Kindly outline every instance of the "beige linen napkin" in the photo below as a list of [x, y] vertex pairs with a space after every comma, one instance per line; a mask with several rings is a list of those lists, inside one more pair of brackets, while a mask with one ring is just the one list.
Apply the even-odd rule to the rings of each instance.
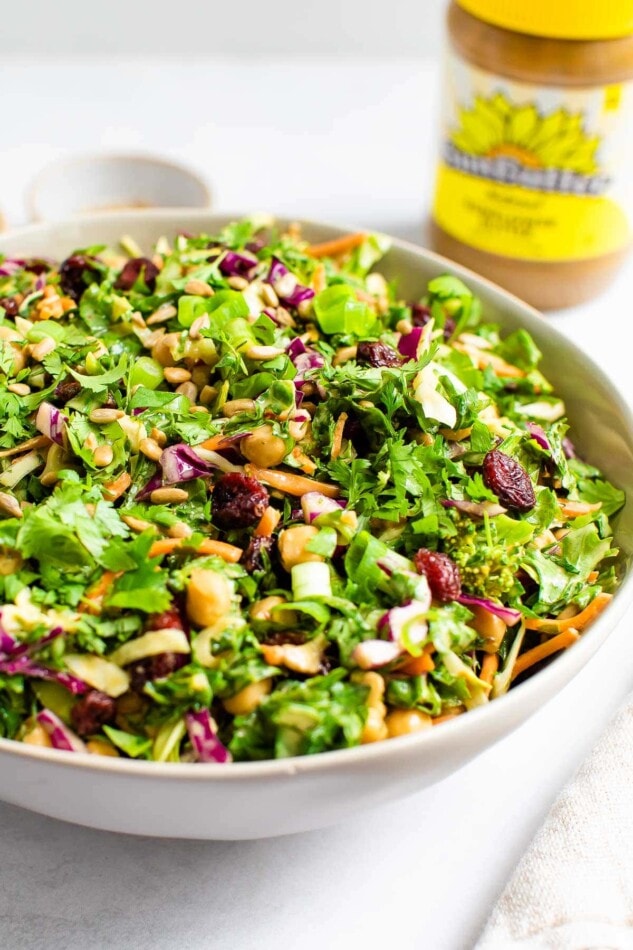
[[630, 697], [570, 784], [560, 796], [501, 896], [474, 950], [597, 950], [633, 950], [633, 697]]

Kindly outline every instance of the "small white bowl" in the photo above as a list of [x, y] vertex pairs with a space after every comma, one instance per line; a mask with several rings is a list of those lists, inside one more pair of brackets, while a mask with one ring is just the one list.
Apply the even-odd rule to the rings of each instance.
[[34, 221], [57, 221], [79, 214], [133, 209], [162, 208], [209, 208], [211, 204], [211, 193], [206, 183], [195, 172], [183, 165], [162, 158], [138, 154], [100, 154], [96, 153], [64, 157], [49, 164], [40, 171], [27, 189], [26, 198], [27, 214]]

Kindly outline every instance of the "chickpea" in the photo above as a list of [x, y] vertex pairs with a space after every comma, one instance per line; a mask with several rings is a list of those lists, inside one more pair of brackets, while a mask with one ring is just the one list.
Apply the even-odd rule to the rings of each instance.
[[38, 722], [35, 722], [30, 729], [28, 733], [25, 734], [22, 741], [27, 744], [47, 748], [52, 748], [52, 742], [46, 731], [44, 729]]
[[310, 525], [299, 525], [286, 529], [280, 533], [278, 541], [278, 548], [282, 564], [285, 570], [289, 572], [297, 564], [309, 562], [323, 562], [323, 557], [306, 550], [306, 546], [318, 533], [318, 527]]
[[305, 439], [309, 432], [311, 427], [311, 423], [310, 419], [307, 419], [298, 421], [294, 420], [289, 423], [288, 428], [289, 433], [295, 441], [299, 442]]
[[485, 652], [493, 653], [497, 652], [505, 634], [507, 627], [503, 620], [482, 607], [477, 605], [468, 607], [474, 615], [469, 624], [478, 632], [485, 642], [482, 648]]
[[266, 695], [270, 693], [272, 685], [272, 679], [268, 678], [250, 684], [231, 697], [223, 701], [223, 705], [228, 712], [233, 715], [242, 715], [252, 712], [262, 702]]
[[96, 755], [112, 757], [118, 757], [118, 753], [114, 747], [110, 743], [100, 739], [95, 739], [87, 742], [86, 745], [88, 752]]
[[23, 567], [23, 558], [16, 552], [13, 554], [6, 553], [0, 550], [0, 576], [9, 576], [18, 572]]
[[231, 611], [231, 590], [228, 580], [222, 575], [212, 570], [200, 568], [192, 572], [187, 590], [186, 605], [187, 615], [194, 624], [201, 627], [209, 627]]
[[388, 731], [384, 716], [384, 707], [381, 703], [382, 709], [369, 706], [367, 718], [361, 736], [361, 744], [367, 744], [373, 742], [380, 741], [388, 738]]
[[263, 468], [270, 468], [279, 465], [287, 453], [286, 445], [280, 437], [273, 434], [272, 425], [263, 425], [254, 430], [249, 436], [241, 441], [240, 448], [243, 455], [254, 464]]
[[209, 384], [210, 374], [210, 367], [204, 364], [195, 366], [191, 371], [191, 377], [194, 384], [200, 389]]
[[388, 714], [386, 718], [386, 724], [389, 738], [392, 738], [418, 732], [432, 727], [432, 720], [430, 716], [416, 709], [395, 709]]
[[461, 441], [469, 437], [473, 427], [466, 427], [458, 430], [454, 430], [443, 428], [439, 430], [443, 437], [448, 441]]
[[385, 689], [385, 683], [383, 677], [376, 672], [372, 671], [362, 673], [354, 674], [352, 678], [354, 682], [364, 686], [369, 689], [367, 704], [371, 708], [384, 708], [382, 702]]
[[180, 340], [180, 334], [176, 332], [172, 332], [161, 336], [152, 348], [151, 353], [153, 358], [157, 360], [162, 366], [173, 366], [178, 360], [174, 358], [172, 351], [177, 350]]
[[270, 596], [258, 601], [251, 606], [249, 613], [252, 620], [258, 620], [268, 622], [277, 622], [289, 626], [295, 626], [298, 620], [296, 613], [290, 610], [286, 610], [282, 611], [278, 610], [273, 613], [274, 609], [287, 602], [281, 596]]

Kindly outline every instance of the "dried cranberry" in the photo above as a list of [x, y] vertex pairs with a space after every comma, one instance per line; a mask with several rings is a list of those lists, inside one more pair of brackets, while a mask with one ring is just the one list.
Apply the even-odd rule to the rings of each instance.
[[411, 315], [411, 321], [414, 326], [419, 327], [423, 327], [428, 323], [431, 318], [431, 311], [429, 307], [419, 303], [410, 303]]
[[62, 262], [59, 269], [61, 288], [64, 294], [74, 300], [79, 301], [84, 291], [89, 284], [99, 279], [99, 272], [91, 258], [83, 255], [73, 255]]
[[74, 728], [79, 735], [85, 736], [97, 732], [101, 726], [112, 721], [116, 714], [116, 703], [113, 698], [98, 690], [94, 689], [86, 693], [73, 707], [71, 711], [71, 717]]
[[445, 340], [449, 340], [455, 331], [456, 327], [455, 321], [451, 318], [447, 317], [444, 324], [443, 331], [443, 335]]
[[251, 573], [265, 569], [265, 564], [262, 556], [264, 552], [269, 551], [274, 540], [270, 537], [253, 537], [241, 558], [240, 562], [247, 572]]
[[44, 273], [48, 273], [51, 268], [48, 262], [43, 260], [34, 258], [27, 261], [24, 266], [24, 270], [34, 274], [38, 276]]
[[[422, 304], [416, 303], [410, 304], [411, 312], [411, 321], [414, 327], [423, 327], [428, 323], [431, 318], [431, 312], [430, 308]], [[449, 339], [455, 331], [455, 322], [452, 318], [447, 317], [444, 324], [443, 335], [445, 339]]]
[[132, 259], [126, 263], [114, 285], [116, 289], [127, 291], [131, 290], [138, 280], [142, 273], [143, 280], [149, 291], [153, 293], [159, 271], [155, 264], [150, 260], [143, 257]]
[[53, 401], [59, 404], [64, 405], [72, 399], [76, 397], [81, 392], [82, 388], [81, 384], [77, 381], [73, 379], [66, 379], [58, 384], [53, 393]]
[[19, 311], [19, 305], [14, 297], [4, 297], [0, 299], [0, 305], [5, 311], [6, 316], [13, 317], [17, 316]]
[[267, 490], [258, 480], [239, 473], [233, 472], [221, 476], [214, 488], [212, 499], [212, 511], [214, 523], [223, 529], [242, 528], [253, 526], [259, 521], [268, 505], [269, 497]]
[[535, 491], [529, 476], [523, 467], [514, 459], [497, 449], [493, 449], [486, 454], [483, 461], [483, 480], [486, 486], [497, 495], [500, 503], [505, 506], [520, 511], [527, 511], [532, 509], [536, 503]]
[[402, 365], [402, 358], [393, 348], [386, 344], [379, 342], [370, 342], [364, 341], [358, 344], [357, 351], [357, 361], [361, 363], [366, 363], [373, 367], [392, 367]]
[[165, 678], [175, 672], [187, 663], [187, 657], [183, 654], [178, 654], [171, 652], [165, 652], [138, 661], [126, 668], [130, 678], [131, 689], [137, 692], [141, 692], [146, 682]]
[[461, 580], [459, 568], [448, 555], [422, 548], [414, 555], [414, 561], [417, 571], [426, 576], [432, 596], [437, 600], [444, 603], [455, 600], [461, 595]]
[[172, 607], [163, 612], [149, 615], [145, 623], [145, 630], [150, 631], [171, 628], [185, 630], [180, 612], [177, 607]]
[[263, 642], [267, 645], [273, 645], [280, 646], [288, 644], [297, 645], [303, 645], [306, 641], [306, 635], [298, 631], [285, 631], [273, 631], [267, 634]]
[[371, 448], [371, 444], [367, 434], [359, 418], [350, 412], [344, 426], [343, 437], [351, 442], [357, 453], [361, 455], [367, 455]]

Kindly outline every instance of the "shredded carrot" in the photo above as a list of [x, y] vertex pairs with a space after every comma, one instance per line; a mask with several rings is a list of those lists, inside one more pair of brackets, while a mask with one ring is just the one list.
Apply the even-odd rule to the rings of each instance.
[[281, 518], [281, 512], [269, 505], [264, 512], [254, 532], [255, 537], [271, 537]]
[[481, 671], [479, 675], [479, 679], [490, 685], [498, 669], [499, 663], [499, 659], [498, 654], [487, 654], [486, 655], [482, 663]]
[[[235, 563], [239, 561], [243, 553], [242, 549], [227, 543], [218, 541], [211, 539], [204, 539], [198, 548], [194, 548], [199, 555], [218, 556], [222, 558], [226, 561]], [[168, 554], [180, 547], [187, 547], [186, 539], [177, 538], [173, 539], [168, 538], [164, 538], [153, 543], [149, 551], [149, 557], [156, 557]]]
[[599, 510], [602, 506], [601, 502], [593, 504], [589, 503], [564, 499], [558, 499], [558, 501], [562, 515], [567, 518], [575, 518]]
[[231, 439], [221, 433], [220, 433], [213, 436], [196, 446], [210, 451], [215, 451], [229, 447], [234, 443]]
[[580, 636], [579, 631], [571, 627], [558, 634], [558, 635], [542, 643], [518, 657], [513, 668], [511, 676], [511, 680], [513, 680], [530, 667], [553, 654], [570, 646], [578, 640]]
[[[425, 650], [419, 657], [415, 657], [408, 660], [403, 665], [398, 667], [398, 671], [411, 676], [423, 675], [435, 669], [435, 664], [426, 647]], [[431, 645], [431, 650], [434, 650]]]
[[558, 619], [536, 618], [525, 618], [525, 629], [541, 631], [547, 633], [558, 633], [572, 627], [578, 630], [584, 629], [588, 623], [597, 617], [612, 599], [612, 595], [604, 592], [598, 594], [583, 610], [575, 615]]
[[466, 711], [464, 706], [457, 706], [452, 709], [441, 715], [432, 719], [433, 725], [437, 725], [454, 718], [459, 715]]
[[328, 483], [320, 482], [294, 473], [260, 468], [252, 464], [246, 464], [245, 469], [246, 474], [284, 493], [299, 497], [309, 492], [316, 491], [333, 499], [340, 494], [338, 486]]
[[110, 571], [106, 571], [99, 579], [86, 593], [78, 607], [78, 612], [84, 612], [96, 615], [100, 613], [102, 600], [114, 581], [120, 574]]
[[593, 570], [595, 571], [590, 572], [587, 579], [588, 583], [593, 583], [598, 579], [599, 573], [597, 570]]
[[41, 448], [52, 443], [51, 441], [47, 436], [39, 435], [11, 448], [0, 451], [0, 458], [6, 458], [28, 452], [30, 450]]
[[472, 431], [472, 426], [456, 430], [452, 430], [447, 428], [440, 428], [439, 431], [442, 436], [448, 441], [461, 441], [469, 437]]
[[104, 484], [104, 495], [107, 501], [114, 501], [127, 491], [130, 486], [132, 481], [131, 476], [126, 472], [124, 472], [113, 481]]
[[318, 294], [327, 287], [327, 277], [325, 268], [323, 264], [319, 263], [315, 268], [312, 278], [312, 287], [317, 295]]
[[509, 377], [520, 378], [526, 376], [526, 372], [518, 367], [509, 363], [502, 358], [494, 354], [490, 354], [484, 353], [479, 361], [482, 365], [478, 368], [484, 368], [488, 365], [498, 377]]
[[348, 417], [347, 413], [342, 412], [339, 416], [335, 425], [332, 444], [331, 455], [331, 459], [334, 460], [338, 458], [341, 453], [343, 433]]
[[366, 237], [365, 233], [358, 232], [350, 234], [322, 243], [311, 245], [307, 248], [307, 252], [310, 256], [318, 258], [329, 257], [337, 257], [347, 253], [353, 250], [362, 244]]
[[299, 445], [295, 445], [291, 453], [293, 458], [301, 469], [306, 475], [312, 475], [316, 470], [316, 464], [303, 451]]

